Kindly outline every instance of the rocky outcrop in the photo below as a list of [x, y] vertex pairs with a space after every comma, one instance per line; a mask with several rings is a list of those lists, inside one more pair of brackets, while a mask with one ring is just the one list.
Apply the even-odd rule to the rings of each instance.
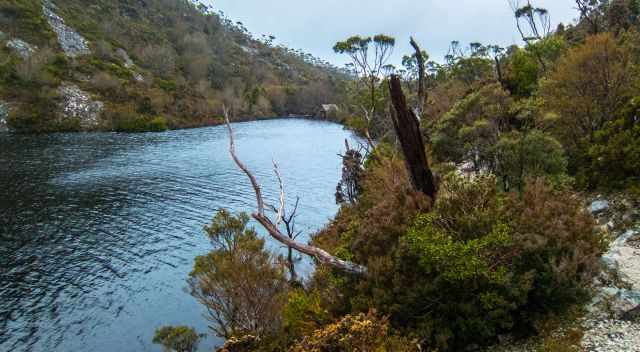
[[31, 57], [31, 55], [35, 52], [37, 48], [22, 40], [15, 38], [7, 41], [6, 47], [14, 51], [21, 57], [26, 60]]
[[91, 54], [87, 40], [71, 28], [65, 24], [64, 19], [55, 13], [56, 7], [50, 0], [43, 0], [43, 12], [50, 26], [57, 36], [60, 45], [67, 56], [73, 57]]
[[58, 92], [62, 100], [60, 104], [60, 115], [63, 120], [79, 119], [82, 129], [95, 129], [98, 125], [100, 115], [104, 109], [104, 104], [99, 101], [93, 101], [89, 93], [83, 91], [77, 86], [69, 84], [64, 84], [58, 88]]
[[130, 69], [134, 67], [134, 63], [125, 50], [121, 48], [116, 49], [116, 54], [122, 59], [124, 67], [128, 69]]
[[134, 79], [138, 82], [140, 82], [144, 81], [144, 79], [141, 74], [136, 71], [135, 69], [135, 65], [133, 61], [125, 50], [119, 47], [116, 51], [116, 55], [122, 60], [123, 64], [124, 67], [130, 70], [132, 74]]
[[640, 311], [640, 243], [639, 218], [638, 207], [625, 199], [620, 198], [609, 200], [598, 199], [592, 203], [589, 209], [596, 218], [601, 228], [612, 240], [609, 250], [602, 256], [603, 272], [596, 280], [594, 299], [589, 308], [590, 312], [581, 324], [584, 330], [584, 337], [581, 345], [585, 351], [640, 351], [640, 322], [638, 318]]
[[0, 101], [0, 132], [4, 132], [8, 131], [8, 126], [7, 121], [9, 112], [9, 108], [7, 104], [4, 102]]

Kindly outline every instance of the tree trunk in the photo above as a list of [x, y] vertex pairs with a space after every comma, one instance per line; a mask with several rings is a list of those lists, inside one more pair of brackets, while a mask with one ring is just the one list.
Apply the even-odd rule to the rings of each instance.
[[396, 75], [392, 75], [390, 79], [390, 94], [395, 111], [392, 115], [395, 130], [398, 137], [404, 154], [407, 167], [410, 174], [412, 183], [415, 189], [425, 194], [435, 201], [436, 189], [433, 174], [429, 166], [426, 155], [425, 148], [417, 117], [413, 111], [408, 108], [405, 96], [402, 90], [400, 78]]
[[422, 114], [427, 98], [425, 78], [426, 76], [425, 69], [425, 59], [419, 46], [413, 37], [410, 37], [410, 43], [415, 51], [418, 68], [418, 94], [416, 110], [416, 114], [418, 118], [422, 118]]

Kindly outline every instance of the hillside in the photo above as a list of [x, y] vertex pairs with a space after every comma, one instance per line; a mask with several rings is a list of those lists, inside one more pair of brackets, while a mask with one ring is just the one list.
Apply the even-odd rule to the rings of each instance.
[[258, 40], [241, 25], [213, 12], [208, 6], [183, 0], [3, 0], [0, 5], [0, 129], [10, 128], [20, 132], [35, 132], [89, 130], [135, 131], [190, 127], [217, 123], [224, 102], [241, 118], [313, 113], [320, 104], [337, 102], [345, 75], [335, 68], [305, 53], [273, 45], [274, 38], [265, 36]]

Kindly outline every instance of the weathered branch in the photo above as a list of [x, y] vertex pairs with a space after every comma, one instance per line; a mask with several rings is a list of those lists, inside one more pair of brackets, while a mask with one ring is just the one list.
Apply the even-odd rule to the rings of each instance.
[[235, 163], [245, 174], [249, 179], [255, 192], [257, 203], [257, 211], [251, 215], [269, 234], [272, 238], [288, 247], [296, 250], [299, 252], [312, 257], [319, 261], [320, 263], [348, 273], [359, 275], [365, 275], [367, 272], [367, 268], [361, 265], [347, 261], [342, 260], [334, 256], [320, 248], [299, 243], [293, 239], [281, 233], [277, 226], [265, 215], [264, 206], [261, 189], [255, 177], [236, 155], [235, 148], [234, 134], [230, 123], [228, 111], [225, 106], [224, 111], [226, 123], [229, 131], [230, 143], [230, 153]]
[[436, 193], [436, 187], [433, 174], [429, 166], [421, 133], [418, 120], [414, 112], [408, 108], [405, 96], [402, 90], [400, 78], [396, 75], [392, 75], [389, 84], [391, 99], [395, 109], [395, 114], [392, 113], [394, 126], [404, 154], [407, 167], [413, 184], [417, 191], [422, 192], [434, 200]]
[[425, 82], [426, 77], [425, 70], [425, 59], [421, 50], [418, 44], [412, 36], [410, 40], [410, 45], [414, 48], [418, 67], [418, 96], [417, 105], [415, 111], [418, 118], [422, 117], [423, 110], [427, 99], [426, 83]]

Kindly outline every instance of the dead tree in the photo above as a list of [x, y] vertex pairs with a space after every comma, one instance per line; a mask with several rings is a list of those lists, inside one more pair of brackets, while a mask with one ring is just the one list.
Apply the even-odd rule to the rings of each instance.
[[418, 44], [412, 36], [410, 40], [410, 45], [414, 48], [418, 69], [418, 95], [416, 107], [415, 112], [418, 118], [422, 117], [423, 110], [426, 103], [427, 97], [426, 84], [425, 80], [426, 80], [425, 58], [423, 55], [423, 53]]
[[393, 124], [404, 154], [406, 163], [412, 183], [415, 189], [425, 194], [434, 200], [436, 195], [436, 187], [433, 174], [429, 166], [417, 116], [414, 111], [407, 106], [406, 98], [402, 90], [400, 78], [396, 75], [391, 75], [389, 84], [391, 100], [395, 110], [392, 114]]
[[231, 156], [236, 164], [249, 179], [255, 193], [257, 205], [257, 210], [251, 215], [267, 232], [274, 239], [287, 247], [314, 258], [320, 263], [345, 272], [356, 275], [367, 275], [367, 267], [358, 264], [340, 259], [334, 256], [322, 249], [314, 246], [302, 244], [282, 233], [279, 228], [284, 212], [284, 189], [277, 165], [273, 165], [280, 184], [280, 205], [277, 212], [277, 218], [274, 224], [265, 213], [265, 203], [262, 194], [261, 188], [255, 177], [251, 172], [241, 161], [236, 154], [235, 149], [235, 145], [234, 132], [231, 126], [228, 109], [225, 106], [224, 110], [225, 120], [229, 131], [230, 145], [229, 149]]
[[[296, 199], [295, 205], [290, 214], [288, 214], [284, 210], [282, 217], [282, 222], [285, 228], [286, 234], [291, 240], [295, 241], [302, 233], [302, 231], [296, 231], [296, 223], [297, 211], [299, 204], [300, 199], [298, 196]], [[295, 268], [296, 262], [300, 261], [300, 257], [296, 257], [291, 247], [288, 247], [287, 260], [287, 265], [289, 269], [291, 281], [297, 281], [297, 273]]]
[[[278, 167], [274, 160], [273, 164], [275, 173], [279, 182], [280, 192], [280, 208], [270, 206], [273, 211], [278, 215], [276, 225], [283, 224], [287, 237], [294, 241], [303, 233], [300, 231], [296, 231], [296, 219], [300, 198], [297, 196], [295, 204], [290, 214], [286, 212], [285, 199], [284, 185]], [[288, 253], [286, 259], [286, 265], [290, 273], [290, 281], [293, 282], [297, 281], [297, 273], [295, 267], [296, 264], [301, 258], [295, 256], [292, 247], [287, 246]]]

